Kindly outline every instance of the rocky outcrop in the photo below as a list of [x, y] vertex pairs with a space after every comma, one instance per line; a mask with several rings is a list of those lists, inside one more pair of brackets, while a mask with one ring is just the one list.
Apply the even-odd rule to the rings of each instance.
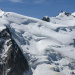
[[67, 12], [65, 12], [66, 17], [67, 16], [70, 16], [71, 14]]
[[44, 16], [42, 20], [48, 22], [50, 22], [50, 18], [47, 16], [45, 16], [45, 18]]
[[17, 44], [12, 38], [12, 35], [8, 28], [6, 26], [6, 29], [5, 29], [0, 32], [0, 75], [23, 75], [23, 73], [29, 71], [29, 66], [27, 61], [23, 53]]

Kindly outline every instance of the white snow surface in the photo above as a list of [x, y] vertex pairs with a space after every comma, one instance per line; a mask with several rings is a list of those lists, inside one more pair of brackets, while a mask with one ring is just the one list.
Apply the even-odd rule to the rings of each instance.
[[[31, 67], [33, 74], [27, 73], [24, 74], [27, 75], [74, 75], [71, 73], [75, 73], [75, 46], [74, 48], [75, 44], [75, 40], [74, 42], [75, 36], [75, 17], [72, 15], [68, 16], [64, 14], [64, 12], [59, 14], [58, 16], [54, 17], [50, 17], [50, 22], [46, 22], [35, 18], [33, 18], [26, 16], [21, 15], [16, 13], [10, 12], [6, 12], [0, 11], [0, 31], [6, 27], [4, 26], [8, 26], [8, 27], [10, 30], [12, 34], [13, 39], [14, 39], [25, 55], [25, 56], [27, 59], [29, 63], [30, 68]], [[69, 68], [69, 64], [73, 64], [73, 68], [72, 70], [70, 66]]]
[[73, 15], [74, 16], [75, 16], [75, 12], [71, 14]]

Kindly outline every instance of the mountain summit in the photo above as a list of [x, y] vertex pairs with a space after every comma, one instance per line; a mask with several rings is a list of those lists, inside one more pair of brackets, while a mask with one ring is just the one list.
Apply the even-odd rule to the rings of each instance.
[[75, 18], [73, 14], [70, 14], [65, 12], [61, 12], [58, 16], [54, 17], [47, 17], [51, 20], [48, 22], [44, 21], [34, 18], [26, 16], [21, 15], [16, 13], [10, 12], [5, 12], [0, 10], [0, 75], [75, 75], [75, 34]]

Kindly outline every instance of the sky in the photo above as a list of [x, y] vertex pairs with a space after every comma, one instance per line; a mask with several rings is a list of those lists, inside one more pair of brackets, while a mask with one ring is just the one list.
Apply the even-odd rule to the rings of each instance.
[[45, 16], [54, 17], [58, 15], [61, 11], [65, 11], [71, 13], [75, 12], [75, 0], [0, 0], [0, 7], [3, 11], [8, 12], [13, 12], [27, 16], [41, 19]]

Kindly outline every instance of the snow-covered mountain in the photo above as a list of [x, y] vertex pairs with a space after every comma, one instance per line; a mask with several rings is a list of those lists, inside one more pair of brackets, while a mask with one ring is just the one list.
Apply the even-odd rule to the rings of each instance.
[[[0, 35], [0, 60], [3, 60], [1, 61], [0, 62], [0, 73], [1, 73], [0, 75], [75, 75], [75, 34], [75, 18], [74, 13], [70, 14], [66, 12], [61, 12], [58, 16], [54, 17], [48, 17], [50, 18], [50, 22], [46, 22], [35, 18], [33, 18], [26, 16], [21, 15], [16, 13], [10, 12], [3, 12], [1, 9], [0, 14], [0, 33], [3, 33], [1, 34]], [[9, 35], [11, 37], [9, 38], [5, 38], [5, 37]], [[7, 44], [8, 40], [10, 42], [8, 46]], [[14, 64], [10, 62], [10, 61], [14, 62]], [[1, 36], [4, 34], [4, 38], [3, 36]], [[11, 39], [14, 41], [10, 41]], [[3, 62], [4, 59], [5, 63]], [[2, 31], [6, 30], [5, 31], [5, 32]], [[3, 41], [3, 45], [2, 43]], [[9, 61], [8, 59], [9, 57]], [[4, 64], [4, 68], [3, 66]], [[9, 64], [11, 65], [8, 65]]]

